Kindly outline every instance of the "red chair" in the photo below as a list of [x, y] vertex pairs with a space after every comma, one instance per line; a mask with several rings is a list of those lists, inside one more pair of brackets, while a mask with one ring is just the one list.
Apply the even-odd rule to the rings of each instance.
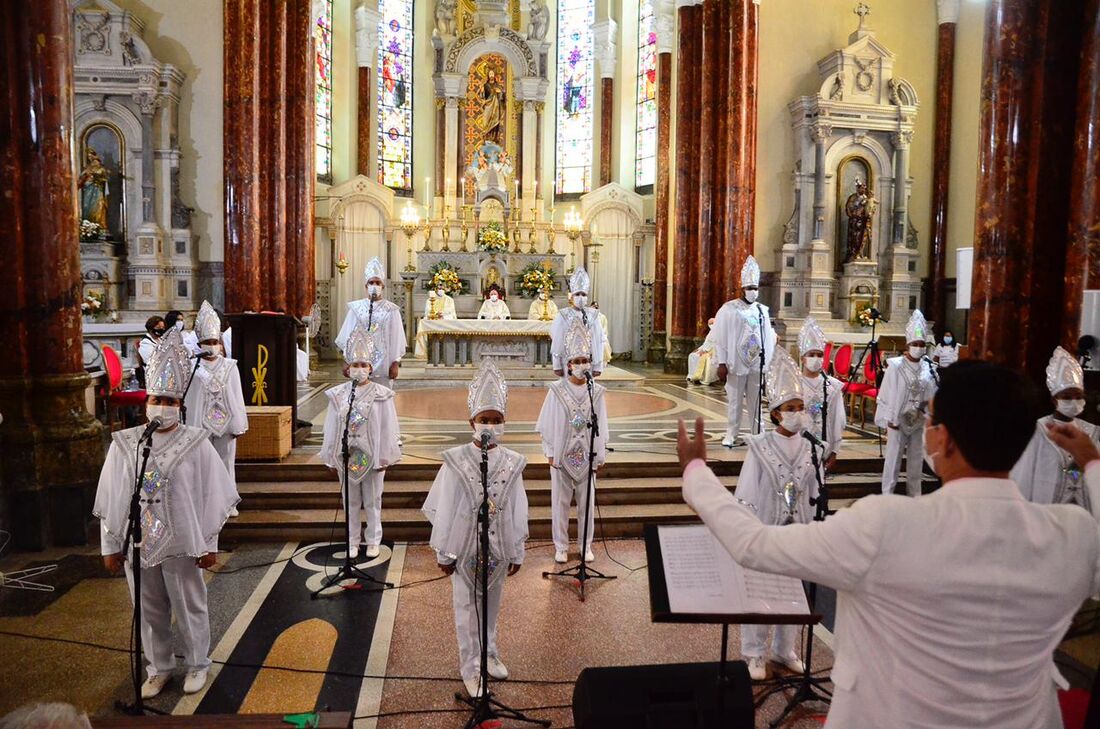
[[846, 394], [848, 391], [853, 348], [851, 344], [844, 344], [837, 350], [833, 366], [833, 376], [845, 383], [843, 390]]
[[833, 345], [831, 342], [826, 342], [823, 354], [823, 365], [822, 370], [826, 375], [831, 374], [831, 362], [830, 358]]
[[125, 391], [117, 389], [121, 386], [123, 375], [123, 366], [120, 358], [113, 348], [107, 345], [102, 345], [102, 357], [108, 377], [108, 386], [106, 416], [108, 428], [113, 430], [113, 410], [122, 407], [143, 407], [146, 400], [146, 390]]
[[[880, 369], [881, 355], [876, 351], [873, 357], [869, 356], [865, 358], [864, 373], [864, 378], [868, 386], [858, 393], [861, 423], [861, 427], [865, 427], [866, 423], [866, 407], [868, 399], [873, 402], [877, 401], [877, 395], [879, 390], [877, 384], [877, 374]], [[857, 396], [854, 392], [852, 396]]]

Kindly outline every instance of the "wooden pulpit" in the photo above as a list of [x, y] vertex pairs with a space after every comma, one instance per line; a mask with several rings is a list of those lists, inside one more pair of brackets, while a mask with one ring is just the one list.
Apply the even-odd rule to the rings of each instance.
[[291, 315], [262, 313], [258, 314], [229, 314], [227, 318], [232, 328], [232, 357], [237, 360], [246, 407], [285, 405], [292, 407], [292, 424], [297, 424], [297, 321]]

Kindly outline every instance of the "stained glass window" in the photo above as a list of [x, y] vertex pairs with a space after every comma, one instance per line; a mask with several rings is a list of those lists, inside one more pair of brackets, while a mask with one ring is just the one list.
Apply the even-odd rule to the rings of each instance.
[[635, 185], [639, 187], [653, 184], [655, 176], [655, 162], [658, 118], [656, 98], [657, 76], [657, 40], [655, 18], [655, 0], [641, 0], [639, 7], [637, 96], [636, 101], [636, 166]]
[[558, 91], [556, 129], [556, 189], [559, 194], [584, 193], [590, 191], [593, 157], [593, 81], [594, 71], [593, 46], [594, 0], [560, 0], [558, 7], [557, 85]]
[[320, 13], [314, 26], [315, 46], [315, 132], [316, 175], [323, 181], [331, 183], [332, 134], [332, 32], [333, 0], [323, 0]]
[[412, 191], [413, 19], [413, 0], [378, 0], [382, 18], [379, 28], [378, 93], [378, 179], [380, 183], [396, 190]]

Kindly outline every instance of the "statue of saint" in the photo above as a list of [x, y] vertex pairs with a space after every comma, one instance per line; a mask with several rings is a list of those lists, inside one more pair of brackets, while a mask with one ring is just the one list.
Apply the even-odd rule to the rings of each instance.
[[80, 194], [81, 219], [98, 224], [103, 230], [107, 232], [107, 189], [108, 171], [95, 150], [88, 146], [85, 151], [85, 167], [81, 171], [77, 183]]
[[484, 140], [493, 141], [502, 146], [504, 142], [504, 126], [506, 115], [506, 108], [504, 80], [499, 78], [494, 69], [488, 69], [487, 74], [480, 91], [482, 106], [478, 119], [478, 127], [481, 131]]
[[848, 218], [847, 237], [847, 249], [844, 264], [855, 260], [869, 260], [871, 251], [873, 224], [873, 217], [877, 209], [877, 202], [864, 181], [856, 181], [856, 192], [849, 196], [845, 205], [845, 212]]

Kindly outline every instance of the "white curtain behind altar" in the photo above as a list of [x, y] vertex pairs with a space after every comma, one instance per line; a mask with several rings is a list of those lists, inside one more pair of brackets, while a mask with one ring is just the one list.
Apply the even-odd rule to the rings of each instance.
[[615, 207], [600, 209], [589, 222], [592, 242], [603, 244], [598, 250], [599, 263], [592, 263], [593, 249], [588, 251], [589, 263], [593, 276], [593, 290], [591, 298], [599, 302], [601, 312], [607, 316], [610, 332], [609, 339], [613, 353], [633, 352], [637, 336], [638, 314], [635, 304], [636, 256], [633, 237], [635, 224], [627, 210]]
[[343, 322], [348, 302], [366, 297], [363, 273], [367, 263], [373, 256], [378, 256], [386, 266], [387, 278], [386, 297], [400, 304], [401, 291], [395, 291], [392, 279], [397, 278], [398, 271], [393, 270], [393, 263], [387, 260], [387, 249], [384, 230], [385, 221], [381, 208], [367, 201], [352, 200], [343, 207], [341, 216], [336, 222], [336, 256], [344, 254], [349, 264], [348, 269], [342, 274], [336, 271], [334, 284], [331, 291], [331, 330], [335, 336]]

